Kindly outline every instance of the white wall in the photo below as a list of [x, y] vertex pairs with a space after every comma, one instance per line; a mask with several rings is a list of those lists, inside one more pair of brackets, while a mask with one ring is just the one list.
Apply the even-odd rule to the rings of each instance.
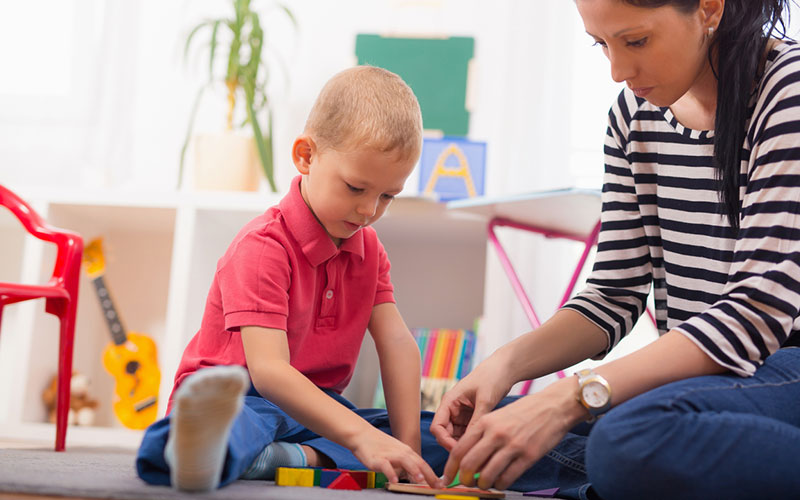
[[[183, 42], [190, 28], [209, 15], [224, 13], [228, 2], [208, 1], [44, 0], [36, 3], [0, 1], [0, 65], [5, 76], [0, 82], [0, 179], [17, 184], [87, 185], [170, 189], [176, 182], [178, 156], [195, 90], [205, 80], [205, 60], [194, 50], [187, 64], [182, 60]], [[292, 0], [288, 2], [300, 25], [295, 37], [282, 16], [272, 16], [265, 27], [271, 42], [288, 62], [288, 87], [277, 77], [272, 87], [275, 109], [279, 184], [285, 186], [293, 172], [286, 153], [320, 87], [331, 74], [353, 64], [356, 33], [435, 34], [464, 35], [476, 37], [477, 77], [475, 81], [471, 137], [490, 141], [488, 192], [499, 193], [574, 184], [572, 168], [563, 168], [565, 162], [572, 162], [571, 147], [573, 44], [576, 15], [572, 3], [561, 0], [505, 0], [491, 3], [475, 0], [377, 0]], [[201, 109], [199, 129], [221, 128], [221, 114], [210, 98]]]

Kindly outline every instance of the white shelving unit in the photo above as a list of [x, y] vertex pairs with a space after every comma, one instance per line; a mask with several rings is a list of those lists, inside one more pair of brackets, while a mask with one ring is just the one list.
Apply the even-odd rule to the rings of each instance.
[[[243, 224], [279, 201], [280, 195], [260, 193], [194, 192], [164, 193], [72, 191], [64, 193], [11, 187], [53, 225], [78, 231], [86, 242], [101, 235], [104, 239], [106, 266], [105, 279], [127, 331], [146, 333], [157, 342], [162, 375], [159, 414], [163, 416], [173, 377], [184, 347], [198, 328], [217, 260]], [[443, 204], [419, 198], [399, 198], [376, 227], [390, 257], [398, 305], [409, 326], [469, 328], [482, 311], [486, 252], [485, 221], [448, 212]], [[47, 423], [40, 393], [57, 369], [58, 319], [45, 313], [42, 301], [33, 301], [5, 307], [0, 341], [0, 437], [53, 442], [55, 426]], [[69, 427], [66, 445], [109, 443], [136, 448], [142, 433], [123, 428], [111, 411], [114, 380], [101, 366], [102, 351], [111, 339], [91, 280], [82, 274], [75, 339], [74, 369], [89, 376], [91, 382], [90, 395], [100, 402], [94, 427]], [[55, 254], [54, 248], [26, 235], [12, 214], [0, 209], [0, 280], [42, 283], [50, 276]], [[367, 341], [347, 395], [358, 404], [370, 404], [377, 374], [374, 352]]]

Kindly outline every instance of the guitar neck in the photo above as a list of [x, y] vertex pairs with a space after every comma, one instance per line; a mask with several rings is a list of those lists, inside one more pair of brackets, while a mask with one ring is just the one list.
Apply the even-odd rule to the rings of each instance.
[[113, 342], [117, 345], [125, 344], [127, 337], [126, 332], [123, 326], [112, 301], [109, 293], [102, 276], [99, 276], [93, 280], [103, 311], [103, 313], [111, 334]]

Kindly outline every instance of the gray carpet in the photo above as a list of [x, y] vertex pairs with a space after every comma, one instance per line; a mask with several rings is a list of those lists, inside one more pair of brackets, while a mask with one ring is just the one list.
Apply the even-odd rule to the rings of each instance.
[[[201, 499], [252, 500], [342, 499], [421, 500], [432, 497], [392, 493], [382, 490], [341, 491], [318, 488], [280, 487], [266, 481], [238, 481], [212, 493], [200, 494], [181, 493], [166, 487], [147, 485], [136, 476], [134, 465], [135, 451], [124, 450], [71, 447], [61, 454], [48, 449], [0, 449], [0, 492], [128, 500], [178, 500]], [[507, 492], [506, 498], [516, 500], [535, 497], [523, 497], [521, 493]]]

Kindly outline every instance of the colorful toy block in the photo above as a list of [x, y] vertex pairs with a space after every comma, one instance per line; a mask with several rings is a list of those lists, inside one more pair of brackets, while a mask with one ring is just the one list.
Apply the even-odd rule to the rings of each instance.
[[361, 490], [362, 488], [354, 478], [347, 472], [342, 472], [333, 482], [328, 485], [327, 489], [350, 490]]
[[373, 477], [371, 482], [374, 489], [374, 472], [370, 471], [362, 470], [351, 470], [346, 472], [354, 479], [361, 489], [366, 489], [371, 487], [369, 486], [370, 480], [370, 475]]
[[341, 475], [342, 471], [335, 469], [323, 469], [320, 474], [320, 479], [319, 486], [325, 488], [326, 488], [336, 479]]
[[279, 467], [276, 471], [275, 480], [276, 484], [282, 486], [290, 486], [311, 487], [315, 486], [315, 470], [310, 468], [297, 468]]
[[442, 500], [480, 500], [480, 497], [474, 496], [453, 495], [449, 495], [445, 494], [446, 495], [435, 495], [434, 498]]
[[[353, 488], [341, 488], [342, 485], [349, 486], [356, 485], [360, 489], [383, 488], [388, 481], [384, 474], [366, 470], [328, 469], [317, 467], [305, 467], [301, 468], [281, 467], [276, 470], [276, 484], [282, 486], [319, 486], [324, 488], [345, 489]], [[350, 479], [341, 481], [338, 488], [334, 488], [332, 484], [343, 475], [347, 475]]]

